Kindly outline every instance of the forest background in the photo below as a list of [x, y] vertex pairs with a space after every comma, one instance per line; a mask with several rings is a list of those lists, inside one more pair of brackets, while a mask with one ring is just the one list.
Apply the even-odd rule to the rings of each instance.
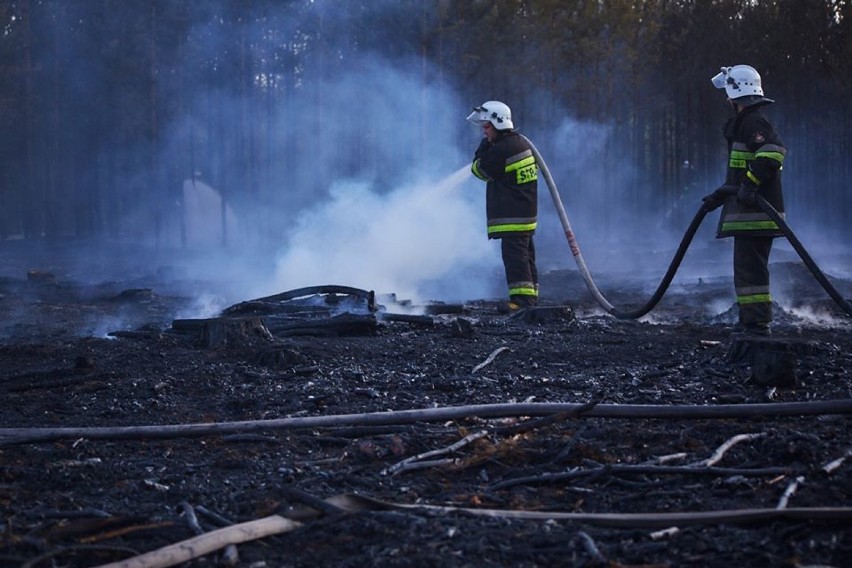
[[[852, 205], [852, 2], [843, 0], [0, 0], [0, 240], [121, 239], [180, 247], [193, 245], [187, 218], [187, 183], [211, 188], [220, 226], [211, 245], [227, 247], [281, 243], [318, 201], [333, 199], [343, 179], [367, 185], [374, 212], [348, 230], [373, 230], [371, 219], [402, 183], [435, 184], [468, 164], [481, 134], [463, 120], [473, 106], [494, 98], [511, 105], [517, 125], [539, 148], [581, 227], [603, 235], [625, 229], [682, 231], [703, 196], [723, 182], [726, 150], [720, 129], [728, 114], [723, 93], [709, 82], [722, 65], [750, 64], [761, 72], [767, 96], [778, 101], [765, 110], [790, 150], [784, 172], [788, 218], [802, 226], [815, 226], [827, 242], [848, 243]], [[481, 192], [467, 192], [478, 214], [476, 230], [482, 230]], [[410, 198], [410, 209], [441, 209], [441, 205]], [[447, 216], [431, 234], [468, 221]], [[363, 192], [342, 206], [365, 201]], [[461, 207], [446, 197], [447, 209]]]

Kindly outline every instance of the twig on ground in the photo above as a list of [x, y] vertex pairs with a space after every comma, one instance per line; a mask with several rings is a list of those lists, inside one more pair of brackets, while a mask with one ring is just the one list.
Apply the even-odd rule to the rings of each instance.
[[[193, 507], [188, 502], [183, 502], [181, 505], [189, 527], [195, 535], [201, 535], [206, 532], [200, 524]], [[229, 543], [225, 548], [218, 562], [220, 566], [234, 566], [238, 563], [239, 555], [238, 551], [235, 545]]]
[[287, 498], [301, 503], [310, 507], [329, 516], [337, 516], [343, 514], [343, 510], [319, 498], [313, 496], [308, 493], [294, 487], [293, 486], [283, 487], [282, 491]]
[[125, 560], [105, 565], [99, 568], [164, 568], [181, 564], [200, 557], [233, 544], [237, 544], [273, 535], [291, 531], [301, 526], [301, 523], [276, 515], [259, 519], [216, 530], [140, 555]]
[[656, 457], [646, 461], [645, 464], [652, 465], [650, 464], [663, 465], [672, 461], [676, 461], [686, 458], [687, 454], [682, 452], [680, 453], [670, 454]]
[[591, 556], [594, 563], [593, 565], [605, 565], [609, 564], [607, 560], [600, 551], [593, 539], [584, 531], [578, 531], [577, 535], [580, 539], [587, 553]]
[[733, 437], [728, 440], [717, 449], [711, 457], [692, 464], [694, 466], [712, 466], [719, 462], [723, 458], [725, 453], [733, 446], [740, 442], [753, 440], [767, 436], [766, 432], [760, 433], [740, 434]]
[[[382, 471], [381, 475], [395, 474], [405, 471], [443, 465], [455, 464], [459, 460], [452, 459], [438, 460], [427, 462], [421, 461], [428, 458], [447, 454], [489, 434], [489, 430], [483, 430], [478, 432], [471, 434], [449, 446], [441, 449], [428, 451], [408, 458]], [[569, 411], [556, 413], [552, 415], [536, 419], [531, 419], [511, 426], [495, 428], [491, 433], [503, 435], [516, 435], [537, 428], [543, 427], [576, 416], [592, 409], [599, 403], [591, 402]]]
[[680, 466], [623, 465], [608, 465], [601, 467], [581, 470], [576, 469], [565, 472], [547, 474], [511, 479], [494, 484], [488, 489], [495, 490], [522, 484], [541, 483], [609, 474], [639, 474], [656, 475], [669, 474], [725, 476], [739, 475], [745, 477], [750, 477], [790, 473], [789, 468], [764, 468], [752, 469]]
[[594, 409], [601, 401], [597, 400], [584, 404], [577, 408], [562, 412], [555, 413], [551, 415], [535, 419], [530, 419], [511, 426], [496, 428], [493, 433], [503, 435], [509, 435], [521, 433], [546, 426], [557, 422], [561, 422], [571, 418], [579, 416]]
[[229, 526], [236, 523], [230, 519], [223, 516], [216, 512], [212, 511], [201, 505], [198, 506], [194, 509], [213, 523], [221, 527]]
[[852, 456], [852, 448], [850, 448], [840, 457], [828, 463], [822, 468], [825, 472], [829, 474], [840, 467], [844, 462], [847, 458]]
[[471, 372], [471, 374], [474, 374], [486, 366], [493, 362], [496, 357], [501, 353], [510, 349], [504, 346], [495, 350], [487, 357], [485, 361], [475, 366]]
[[557, 464], [564, 460], [568, 456], [579, 441], [586, 428], [586, 424], [582, 424], [574, 433], [568, 442], [550, 462], [552, 464]]
[[187, 523], [192, 532], [197, 535], [203, 534], [205, 532], [200, 524], [193, 508], [189, 503], [183, 502], [181, 505], [184, 516], [185, 515]]
[[219, 560], [219, 565], [229, 567], [237, 566], [239, 562], [239, 555], [238, 550], [236, 546], [231, 544], [224, 549]]
[[803, 483], [805, 478], [802, 476], [797, 476], [788, 486], [784, 492], [777, 505], [775, 509], [785, 509], [787, 506], [790, 498], [794, 495], [797, 490], [799, 485]]
[[677, 527], [670, 527], [665, 529], [664, 529], [650, 533], [649, 535], [652, 540], [658, 540], [676, 535], [681, 530]]
[[428, 458], [450, 453], [488, 435], [488, 430], [482, 430], [471, 434], [452, 444], [444, 448], [425, 452], [405, 459], [398, 463], [382, 470], [381, 475], [391, 475], [407, 469], [416, 469], [408, 466], [413, 462], [419, 461]]
[[421, 469], [426, 469], [434, 467], [439, 467], [456, 465], [460, 462], [460, 458], [443, 458], [445, 459], [418, 461], [402, 464], [396, 464], [400, 467], [394, 471], [393, 475], [405, 472]]

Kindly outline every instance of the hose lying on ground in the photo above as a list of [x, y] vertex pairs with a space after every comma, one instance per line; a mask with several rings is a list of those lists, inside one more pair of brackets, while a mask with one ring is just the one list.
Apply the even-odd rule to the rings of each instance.
[[[600, 305], [610, 314], [619, 319], [638, 319], [650, 312], [658, 303], [671, 283], [696, 232], [707, 213], [713, 210], [704, 205], [700, 207], [686, 231], [665, 275], [649, 301], [638, 309], [626, 310], [616, 308], [606, 299], [597, 287], [587, 267], [569, 221], [556, 185], [544, 160], [533, 143], [521, 134], [520, 136], [528, 143], [547, 184], [571, 251], [580, 272], [590, 292]], [[848, 315], [852, 316], [852, 307], [831, 284], [779, 213], [761, 196], [757, 194], [757, 202], [767, 215], [773, 219], [820, 284], [836, 302]]]

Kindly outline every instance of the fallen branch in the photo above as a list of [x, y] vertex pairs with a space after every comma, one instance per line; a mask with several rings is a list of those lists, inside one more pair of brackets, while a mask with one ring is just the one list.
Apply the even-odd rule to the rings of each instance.
[[164, 568], [177, 565], [205, 555], [228, 546], [259, 539], [264, 537], [291, 531], [301, 526], [301, 523], [276, 515], [263, 518], [212, 531], [129, 559], [104, 565], [99, 568]]
[[777, 504], [776, 509], [784, 509], [786, 508], [790, 498], [794, 495], [797, 490], [799, 485], [803, 483], [805, 478], [802, 476], [797, 476], [788, 486]]
[[471, 372], [473, 374], [474, 374], [486, 366], [493, 362], [496, 357], [501, 353], [510, 349], [504, 346], [495, 350], [487, 357], [485, 361], [475, 366]]
[[848, 457], [852, 456], [852, 449], [848, 449], [842, 456], [828, 463], [822, 468], [825, 472], [829, 474], [840, 467]]
[[182, 512], [186, 518], [187, 523], [191, 531], [196, 535], [200, 535], [205, 532], [198, 520], [193, 507], [188, 502], [183, 502], [181, 505]]
[[368, 310], [372, 312], [377, 310], [375, 302], [375, 292], [362, 289], [338, 285], [321, 285], [295, 289], [272, 295], [239, 303], [223, 310], [223, 315], [229, 315], [235, 313], [244, 313], [246, 305], [250, 308], [257, 304], [263, 304], [280, 303], [313, 295], [338, 295], [351, 296], [366, 302]]
[[[0, 445], [44, 442], [65, 439], [113, 440], [132, 439], [170, 439], [184, 437], [198, 437], [282, 429], [304, 429], [359, 426], [393, 425], [454, 420], [469, 418], [502, 418], [512, 416], [542, 416], [577, 411], [586, 407], [585, 404], [563, 403], [503, 403], [367, 413], [230, 422], [114, 427], [7, 428], [0, 428]], [[592, 418], [659, 419], [758, 418], [763, 419], [774, 417], [837, 414], [852, 414], [852, 398], [811, 402], [708, 405], [640, 405], [600, 404], [577, 415]]]
[[592, 538], [584, 531], [580, 531], [576, 534], [581, 540], [586, 551], [591, 556], [594, 563], [593, 565], [599, 565], [604, 566], [608, 564], [608, 562], [601, 552]]
[[490, 490], [502, 489], [513, 486], [523, 484], [542, 483], [609, 474], [678, 475], [738, 476], [749, 477], [790, 474], [790, 469], [778, 467], [766, 468], [731, 468], [680, 466], [628, 465], [607, 465], [601, 467], [586, 469], [573, 469], [569, 471], [516, 478], [499, 482], [490, 486]]
[[664, 529], [650, 533], [649, 535], [652, 540], [660, 540], [664, 538], [668, 538], [674, 536], [680, 532], [680, 529], [677, 527], [671, 527]]
[[323, 500], [292, 486], [283, 487], [283, 492], [286, 497], [292, 501], [296, 501], [315, 509], [331, 517], [340, 515], [343, 511], [339, 508]]
[[[506, 427], [495, 428], [492, 432], [484, 430], [471, 434], [449, 446], [445, 448], [426, 452], [408, 458], [382, 471], [382, 475], [395, 474], [406, 471], [428, 467], [420, 461], [427, 458], [446, 454], [455, 451], [468, 444], [492, 433], [499, 435], [515, 435], [538, 428], [548, 426], [554, 423], [566, 420], [596, 406], [596, 402], [586, 404], [572, 412], [564, 412], [526, 421]], [[427, 462], [432, 465], [449, 465], [458, 462], [452, 459]], [[413, 462], [420, 462], [416, 467]]]
[[382, 470], [381, 475], [393, 475], [405, 469], [407, 465], [423, 459], [447, 454], [457, 450], [483, 437], [487, 436], [489, 432], [485, 429], [471, 434], [452, 444], [444, 448], [429, 451], [407, 458], [396, 464]]
[[762, 433], [742, 434], [734, 436], [728, 440], [717, 449], [711, 457], [692, 464], [692, 466], [697, 467], [712, 466], [719, 462], [723, 458], [725, 453], [732, 447], [740, 442], [761, 438], [768, 435], [764, 432]]
[[663, 465], [672, 461], [675, 461], [683, 459], [687, 457], [687, 454], [683, 452], [671, 454], [656, 457], [651, 459], [646, 462], [649, 466], [650, 464]]
[[396, 465], [400, 466], [392, 473], [394, 474], [416, 470], [426, 469], [436, 467], [454, 466], [459, 464], [461, 458], [442, 458], [444, 459], [415, 461], [403, 464], [401, 463]]
[[582, 405], [579, 407], [570, 411], [562, 412], [532, 420], [527, 420], [513, 425], [495, 429], [495, 434], [506, 435], [513, 435], [548, 426], [558, 422], [563, 422], [569, 419], [585, 413], [592, 409], [600, 403], [597, 401], [593, 401]]
[[69, 556], [85, 552], [91, 552], [125, 554], [136, 554], [136, 550], [128, 547], [115, 546], [111, 545], [73, 545], [59, 548], [39, 555], [20, 565], [20, 568], [34, 568], [43, 562], [61, 556]]
[[691, 512], [641, 513], [583, 513], [536, 511], [466, 508], [420, 504], [403, 504], [381, 501], [357, 494], [345, 494], [332, 497], [326, 500], [351, 513], [370, 511], [391, 510], [408, 512], [420, 510], [425, 512], [447, 514], [463, 513], [484, 517], [540, 520], [564, 520], [587, 523], [600, 526], [644, 528], [662, 528], [704, 525], [752, 523], [762, 521], [824, 521], [829, 522], [852, 521], [852, 507], [828, 507], [810, 508], [722, 510]]

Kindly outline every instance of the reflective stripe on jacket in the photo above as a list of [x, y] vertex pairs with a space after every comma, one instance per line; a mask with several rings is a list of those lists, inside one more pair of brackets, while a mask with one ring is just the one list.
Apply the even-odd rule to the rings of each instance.
[[505, 131], [500, 133], [494, 144], [486, 143], [481, 144], [475, 155], [471, 168], [472, 174], [486, 182], [486, 201], [487, 231], [489, 238], [501, 238], [506, 236], [532, 234], [537, 226], [537, 189], [538, 167], [529, 144], [514, 131]]
[[[781, 172], [787, 150], [772, 126], [760, 112], [760, 105], [744, 108], [725, 125], [724, 134], [728, 141], [729, 155], [726, 184], [738, 186], [744, 183], [750, 184], [784, 217], [784, 206], [781, 181]], [[740, 236], [778, 236], [782, 234], [776, 223], [756, 205], [748, 206], [741, 204], [734, 195], [725, 201], [717, 230], [717, 237]]]

